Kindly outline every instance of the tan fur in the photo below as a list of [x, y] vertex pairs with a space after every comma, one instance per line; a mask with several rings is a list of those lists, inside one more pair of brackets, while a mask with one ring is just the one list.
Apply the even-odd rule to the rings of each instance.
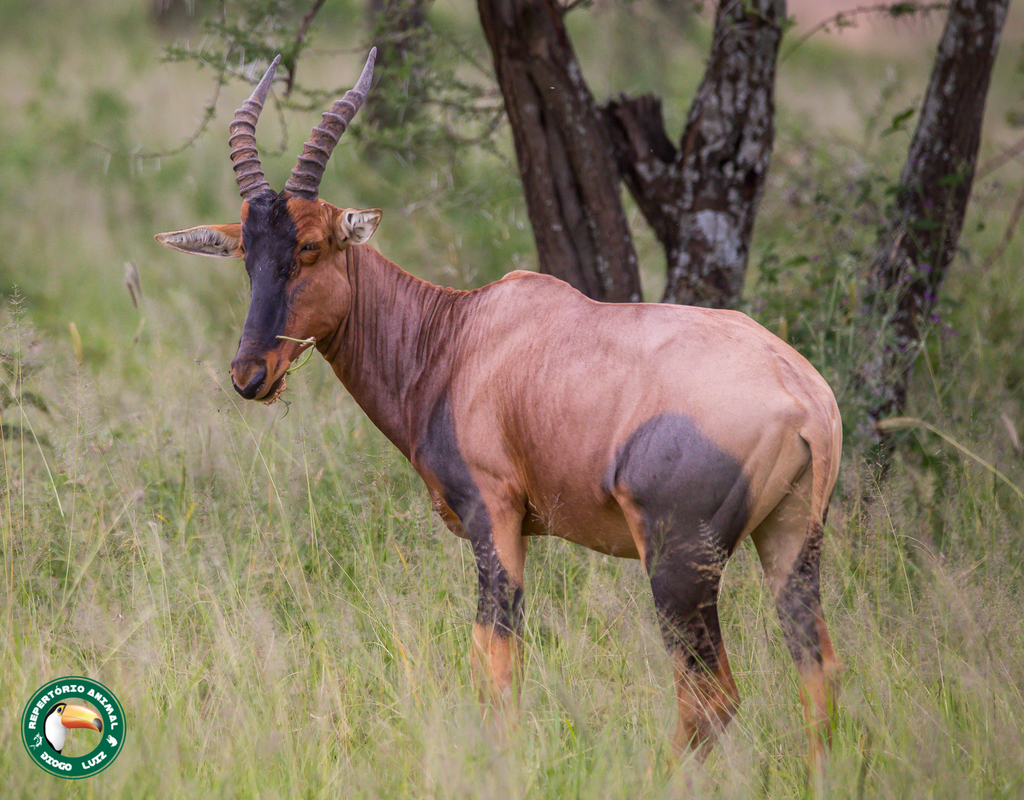
[[522, 676], [521, 655], [519, 651], [520, 643], [516, 637], [498, 635], [494, 630], [478, 623], [473, 626], [472, 641], [471, 662], [478, 677], [478, 683], [482, 702], [497, 705], [499, 709], [505, 709], [515, 704]]
[[683, 656], [676, 656], [675, 680], [679, 712], [676, 731], [673, 740], [673, 747], [677, 756], [692, 749], [700, 762], [706, 759], [714, 742], [734, 715], [740, 703], [740, 696], [730, 669], [724, 645], [719, 652], [719, 667], [715, 674], [704, 676], [695, 676], [682, 665]]

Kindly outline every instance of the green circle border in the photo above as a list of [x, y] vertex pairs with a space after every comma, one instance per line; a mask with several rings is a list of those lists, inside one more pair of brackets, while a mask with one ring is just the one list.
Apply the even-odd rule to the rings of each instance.
[[[113, 693], [100, 682], [80, 676], [66, 676], [49, 682], [35, 692], [26, 704], [21, 720], [22, 742], [32, 761], [47, 773], [64, 779], [75, 780], [90, 777], [103, 771], [117, 758], [124, 744], [127, 725], [123, 708]], [[28, 737], [30, 733], [28, 726], [31, 709], [54, 688], [69, 683], [84, 687], [84, 692], [73, 691], [65, 694], [70, 700], [79, 699], [89, 703], [98, 710], [103, 722], [104, 729], [99, 744], [88, 753], [79, 757], [52, 756], [62, 762], [71, 764], [71, 770], [63, 771], [46, 762], [30, 748]], [[116, 746], [107, 745], [106, 736], [110, 734], [110, 714], [102, 704], [89, 697], [87, 693], [90, 689], [102, 694], [113, 708], [119, 724], [119, 733]], [[106, 758], [97, 767], [84, 768], [84, 764], [101, 752], [107, 753]], [[53, 697], [43, 709], [47, 710], [58, 697]], [[41, 710], [38, 719], [43, 719]], [[35, 730], [33, 736], [42, 730]]]

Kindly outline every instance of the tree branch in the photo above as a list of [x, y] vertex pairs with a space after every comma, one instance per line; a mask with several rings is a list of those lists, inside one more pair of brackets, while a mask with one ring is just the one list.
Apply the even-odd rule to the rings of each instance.
[[813, 36], [833, 26], [839, 29], [857, 26], [856, 17], [877, 14], [887, 16], [894, 20], [910, 16], [923, 16], [936, 11], [948, 9], [950, 4], [941, 2], [922, 4], [908, 0], [892, 3], [883, 3], [870, 6], [862, 6], [846, 11], [841, 11], [817, 24], [796, 40], [780, 58], [778, 63], [782, 63]]
[[299, 54], [301, 52], [305, 37], [313, 20], [324, 4], [325, 0], [315, 0], [311, 8], [304, 17], [298, 30], [294, 46], [294, 56], [289, 70], [284, 93], [286, 97], [290, 97], [294, 84]]

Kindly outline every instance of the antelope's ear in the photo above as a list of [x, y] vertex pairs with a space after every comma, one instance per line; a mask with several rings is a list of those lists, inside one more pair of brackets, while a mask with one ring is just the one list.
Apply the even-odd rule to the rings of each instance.
[[340, 246], [346, 247], [364, 243], [369, 240], [376, 229], [382, 217], [381, 209], [358, 210], [354, 209], [345, 209], [338, 214], [335, 225]]
[[162, 244], [173, 249], [192, 254], [217, 257], [242, 257], [241, 246], [241, 223], [222, 225], [211, 225], [199, 226], [179, 231], [155, 234], [155, 239]]

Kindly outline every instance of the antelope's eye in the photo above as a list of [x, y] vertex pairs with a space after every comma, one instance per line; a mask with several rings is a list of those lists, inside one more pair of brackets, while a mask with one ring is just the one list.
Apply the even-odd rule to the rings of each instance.
[[315, 250], [318, 248], [318, 244], [312, 243], [308, 244], [301, 248], [301, 252], [310, 252]]

